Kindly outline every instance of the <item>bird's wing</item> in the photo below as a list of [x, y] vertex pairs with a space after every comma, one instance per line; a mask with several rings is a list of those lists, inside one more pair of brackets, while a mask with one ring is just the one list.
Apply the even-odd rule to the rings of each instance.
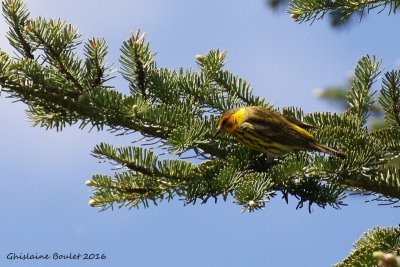
[[253, 118], [249, 118], [242, 124], [243, 130], [252, 130], [259, 136], [270, 140], [273, 142], [284, 144], [288, 146], [297, 147], [308, 147], [309, 145], [314, 139], [311, 134], [300, 126], [287, 119], [283, 116], [279, 114], [275, 114], [270, 111], [266, 110], [258, 110], [257, 115]]
[[304, 129], [315, 129], [319, 127], [312, 125], [311, 125], [303, 122], [295, 118], [290, 116], [284, 115], [284, 118], [290, 122]]

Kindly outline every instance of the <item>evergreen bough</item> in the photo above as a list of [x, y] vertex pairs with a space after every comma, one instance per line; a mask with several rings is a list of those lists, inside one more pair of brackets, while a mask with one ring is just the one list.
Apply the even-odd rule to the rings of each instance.
[[[159, 204], [162, 200], [181, 199], [186, 204], [231, 198], [247, 212], [263, 208], [271, 198], [280, 195], [288, 202], [290, 195], [298, 199], [298, 209], [305, 205], [311, 210], [313, 204], [323, 208], [330, 206], [336, 208], [345, 205], [344, 200], [349, 193], [369, 194], [386, 204], [397, 205], [400, 201], [400, 170], [389, 163], [400, 154], [400, 71], [389, 71], [383, 75], [381, 93], [378, 100], [372, 87], [381, 74], [381, 61], [374, 56], [364, 56], [357, 62], [352, 87], [347, 96], [348, 109], [341, 114], [325, 112], [305, 113], [298, 107], [284, 107], [280, 112], [317, 126], [313, 133], [322, 143], [340, 150], [349, 155], [345, 161], [321, 154], [298, 151], [273, 160], [265, 155], [247, 149], [228, 136], [215, 136], [218, 116], [225, 110], [246, 105], [264, 106], [280, 111], [261, 98], [253, 95], [251, 86], [243, 79], [224, 69], [226, 53], [215, 50], [196, 56], [197, 69], [171, 69], [157, 67], [154, 53], [139, 30], [128, 38], [121, 46], [120, 73], [129, 84], [130, 93], [126, 95], [115, 89], [109, 81], [113, 72], [106, 60], [108, 49], [104, 39], [92, 38], [85, 41], [83, 56], [75, 51], [84, 41], [76, 28], [59, 19], [32, 18], [21, 0], [7, 0], [2, 3], [3, 14], [10, 27], [8, 38], [16, 53], [14, 57], [0, 51], [0, 86], [7, 96], [27, 104], [29, 117], [34, 124], [49, 129], [54, 128], [60, 131], [67, 126], [78, 124], [80, 128], [90, 127], [99, 130], [107, 129], [118, 134], [140, 133], [142, 138], [136, 141], [136, 146], [118, 147], [105, 143], [98, 144], [93, 151], [93, 156], [119, 167], [113, 176], [96, 174], [86, 183], [93, 188], [90, 205], [106, 209], [115, 205], [133, 208]], [[398, 233], [398, 228], [373, 230], [356, 245], [356, 251], [350, 255], [350, 260], [360, 251], [367, 254], [360, 244], [367, 243], [370, 251], [392, 252], [399, 250], [399, 242], [391, 243], [383, 239], [377, 244], [374, 233]], [[374, 101], [379, 101], [383, 107], [387, 126], [378, 130], [370, 130], [366, 125]], [[303, 6], [294, 0], [291, 10], [300, 10]], [[301, 14], [298, 19], [308, 18]]]
[[382, 12], [383, 10], [389, 8], [388, 13], [391, 14], [396, 13], [400, 5], [400, 0], [292, 0], [289, 4], [288, 12], [296, 22], [305, 22], [319, 20], [323, 19], [326, 14], [333, 16], [333, 25], [344, 23], [350, 19], [354, 15], [361, 17], [373, 10], [378, 10], [378, 12]]
[[[334, 265], [333, 267], [399, 267], [400, 261], [397, 256], [400, 250], [400, 227], [375, 227], [362, 235], [362, 236], [354, 245], [354, 249], [346, 259], [342, 262]], [[381, 261], [380, 265], [377, 264]], [[385, 260], [386, 256], [388, 259]]]

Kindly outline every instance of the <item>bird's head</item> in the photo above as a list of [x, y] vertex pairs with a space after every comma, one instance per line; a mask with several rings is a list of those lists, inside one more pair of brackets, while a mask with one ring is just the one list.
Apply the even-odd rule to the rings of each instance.
[[219, 120], [218, 125], [218, 133], [222, 132], [226, 132], [230, 134], [234, 133], [235, 131], [239, 126], [242, 122], [244, 117], [245, 109], [241, 108], [237, 109], [235, 109], [229, 110], [222, 114]]

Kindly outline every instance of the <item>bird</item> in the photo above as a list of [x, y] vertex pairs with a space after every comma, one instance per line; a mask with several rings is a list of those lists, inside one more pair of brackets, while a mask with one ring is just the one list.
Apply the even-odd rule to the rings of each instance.
[[347, 156], [343, 152], [333, 149], [318, 142], [308, 130], [318, 127], [305, 123], [295, 118], [280, 114], [268, 108], [259, 106], [245, 106], [225, 111], [220, 117], [218, 123], [218, 133], [224, 132], [235, 137], [240, 143], [249, 148], [275, 157], [279, 157], [296, 150], [305, 150], [321, 152], [325, 153], [337, 158], [345, 159]]

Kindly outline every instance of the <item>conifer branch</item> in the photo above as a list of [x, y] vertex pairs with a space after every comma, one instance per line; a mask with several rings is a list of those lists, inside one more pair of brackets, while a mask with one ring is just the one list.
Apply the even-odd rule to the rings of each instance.
[[380, 97], [379, 102], [382, 106], [384, 110], [385, 114], [385, 122], [394, 127], [400, 127], [400, 72], [397, 70], [393, 70], [386, 73], [382, 83], [383, 83]]
[[35, 21], [29, 21], [26, 28], [26, 32], [37, 46], [44, 51], [44, 59], [52, 66], [56, 67], [61, 74], [65, 76], [66, 80], [70, 82], [81, 92], [84, 90], [84, 86], [80, 83], [79, 78], [81, 75], [81, 62], [76, 58], [72, 52], [73, 48], [80, 44], [78, 32], [76, 28], [60, 20], [47, 20], [40, 18]]
[[[185, 205], [231, 199], [245, 211], [250, 212], [264, 208], [270, 199], [281, 193], [287, 203], [292, 195], [298, 201], [297, 208], [308, 207], [310, 213], [313, 206], [339, 208], [347, 203], [343, 201], [349, 193], [370, 194], [387, 204], [396, 205], [400, 202], [400, 174], [397, 162], [400, 152], [400, 71], [390, 71], [384, 74], [379, 102], [382, 106], [387, 125], [377, 130], [371, 130], [366, 125], [375, 100], [372, 86], [380, 74], [381, 62], [374, 57], [364, 56], [357, 63], [351, 89], [347, 95], [348, 109], [342, 114], [325, 112], [305, 113], [298, 107], [284, 107], [281, 112], [289, 121], [304, 120], [304, 125], [321, 143], [344, 152], [348, 156], [344, 160], [306, 151], [296, 151], [275, 159], [244, 147], [228, 136], [216, 135], [218, 115], [234, 107], [255, 105], [272, 108], [264, 99], [253, 95], [250, 84], [224, 68], [226, 54], [216, 50], [195, 58], [198, 69], [171, 70], [157, 67], [155, 55], [139, 30], [122, 44], [120, 61], [121, 65], [120, 74], [129, 82], [130, 94], [125, 95], [108, 83], [112, 77], [112, 70], [107, 64], [108, 46], [103, 38], [91, 38], [84, 45], [84, 56], [80, 57], [75, 51], [82, 41], [77, 28], [60, 20], [30, 19], [28, 10], [21, 0], [3, 0], [3, 14], [10, 27], [7, 39], [21, 56], [15, 59], [0, 50], [0, 86], [7, 96], [27, 104], [29, 117], [35, 125], [62, 130], [65, 126], [79, 123], [80, 128], [93, 127], [99, 130], [108, 129], [117, 134], [141, 133], [145, 141], [136, 140], [135, 146], [118, 148], [106, 143], [98, 144], [93, 151], [94, 157], [112, 164], [115, 173], [111, 175], [95, 174], [86, 184], [92, 188], [91, 206], [107, 209], [115, 206], [133, 208], [144, 207], [179, 198]], [[361, 237], [350, 256], [335, 267], [382, 265], [390, 262], [399, 263], [400, 237], [399, 227], [373, 229]], [[399, 6], [399, 1], [293, 0], [289, 11], [296, 21], [318, 20], [330, 12], [344, 21], [356, 12], [363, 14], [374, 8], [389, 6], [391, 12], [395, 12]], [[156, 148], [164, 149], [161, 155]], [[162, 154], [171, 158], [165, 159]]]
[[376, 252], [390, 253], [391, 254], [398, 255], [400, 248], [400, 227], [375, 227], [362, 235], [360, 239], [354, 244], [354, 249], [348, 257], [340, 263], [334, 265], [334, 267], [343, 267], [366, 266], [378, 266], [378, 259], [376, 259]]
[[372, 172], [367, 171], [359, 175], [353, 175], [346, 178], [342, 183], [350, 188], [360, 189], [365, 192], [374, 194], [374, 192], [380, 192], [377, 199], [388, 198], [392, 204], [399, 202], [400, 188], [400, 180], [399, 169], [392, 167], [384, 167], [376, 170], [370, 171]]
[[129, 82], [130, 89], [132, 94], [136, 93], [140, 93], [144, 99], [147, 99], [149, 81], [148, 80], [149, 75], [156, 67], [154, 59], [155, 55], [150, 50], [149, 44], [145, 42], [145, 34], [141, 35], [139, 29], [135, 34], [131, 36], [128, 40], [124, 42], [121, 48], [121, 56], [120, 60], [121, 66], [121, 73], [124, 78]]
[[89, 39], [87, 43], [85, 43], [84, 52], [85, 58], [86, 56], [85, 64], [89, 79], [87, 82], [87, 86], [91, 88], [95, 88], [102, 85], [113, 77], [109, 74], [111, 74], [111, 70], [107, 67], [106, 62], [106, 57], [108, 52], [108, 48], [106, 43], [104, 39], [100, 39], [92, 38], [94, 39]]
[[[222, 53], [218, 50], [212, 50], [205, 56], [197, 56], [197, 63], [203, 74], [206, 82], [213, 83], [219, 86], [221, 91], [224, 91], [231, 97], [237, 98], [240, 101], [237, 101], [236, 105], [244, 105], [263, 106], [268, 107], [269, 105], [263, 98], [252, 96], [252, 89], [250, 85], [243, 79], [237, 76], [233, 75], [228, 71], [221, 70], [225, 64], [226, 51]], [[230, 107], [225, 107], [225, 110], [235, 107], [236, 106]]]
[[[356, 67], [356, 76], [348, 96], [349, 110], [343, 114], [337, 114], [324, 112], [305, 114], [300, 108], [283, 108], [283, 114], [290, 120], [299, 119], [309, 124], [308, 128], [321, 143], [342, 151], [349, 156], [346, 160], [330, 158], [315, 153], [299, 152], [292, 153], [276, 160], [243, 147], [230, 137], [223, 135], [216, 136], [218, 116], [227, 109], [245, 105], [270, 106], [266, 101], [253, 95], [251, 86], [243, 79], [224, 69], [226, 54], [214, 49], [203, 56], [195, 56], [199, 70], [172, 70], [157, 67], [155, 56], [144, 36], [138, 32], [123, 43], [121, 50], [121, 74], [129, 83], [131, 91], [129, 95], [122, 94], [109, 84], [111, 69], [106, 65], [107, 45], [103, 39], [90, 39], [84, 46], [84, 58], [77, 57], [75, 50], [81, 42], [77, 29], [60, 20], [48, 20], [41, 18], [34, 21], [27, 18], [25, 29], [27, 40], [42, 53], [36, 60], [29, 58], [11, 59], [3, 52], [0, 56], [0, 84], [9, 97], [25, 102], [28, 106], [29, 116], [35, 125], [61, 130], [65, 126], [79, 123], [81, 128], [90, 126], [100, 130], [107, 128], [119, 134], [138, 132], [148, 141], [155, 140], [148, 149], [142, 149], [138, 141], [136, 147], [116, 148], [105, 143], [95, 147], [94, 155], [121, 167], [113, 176], [95, 175], [89, 183], [93, 185], [92, 205], [104, 208], [111, 207], [114, 202], [132, 207], [142, 204], [147, 207], [151, 203], [179, 196], [186, 204], [220, 199], [227, 200], [230, 195], [244, 210], [251, 211], [263, 208], [267, 201], [281, 191], [287, 201], [290, 195], [298, 198], [298, 207], [316, 205], [322, 207], [330, 206], [336, 208], [342, 206], [348, 190], [373, 193], [393, 203], [400, 199], [398, 170], [385, 165], [399, 153], [399, 139], [389, 137], [398, 131], [398, 124], [372, 133], [365, 125], [373, 100], [372, 85], [379, 73], [380, 63], [375, 57], [362, 57]], [[156, 147], [164, 149], [169, 155], [181, 159], [161, 160], [152, 149]], [[383, 90], [391, 91], [395, 87], [388, 76]], [[195, 165], [183, 157], [196, 157], [201, 163]], [[389, 94], [387, 102], [394, 103], [395, 94]], [[386, 112], [393, 112], [393, 105], [389, 104]]]
[[34, 50], [28, 39], [24, 30], [28, 20], [30, 14], [27, 9], [24, 3], [18, 0], [8, 0], [4, 1], [2, 7], [3, 15], [10, 27], [10, 31], [8, 33], [8, 39], [11, 45], [22, 55], [33, 60], [34, 58], [33, 52]]
[[395, 0], [364, 0], [360, 1], [344, 0], [333, 1], [327, 0], [294, 0], [290, 2], [288, 12], [296, 22], [302, 22], [322, 20], [327, 13], [334, 15], [338, 21], [346, 21], [355, 13], [360, 13], [362, 15], [369, 12], [374, 9], [380, 8], [380, 12], [387, 7], [389, 7], [389, 13], [395, 13], [400, 5], [399, 1]]
[[388, 151], [393, 153], [393, 156], [396, 156], [400, 150], [400, 130], [399, 128], [391, 127], [384, 127], [386, 128], [379, 129], [371, 133], [371, 137], [373, 137], [376, 142], [380, 144], [384, 150]]
[[364, 124], [365, 124], [369, 116], [369, 113], [375, 100], [373, 98], [375, 92], [371, 92], [371, 88], [376, 79], [380, 73], [380, 69], [381, 61], [378, 61], [374, 55], [372, 59], [368, 56], [363, 56], [358, 62], [355, 71], [355, 76], [353, 80], [352, 87], [349, 92], [348, 97], [348, 113], [353, 114], [359, 117]]

